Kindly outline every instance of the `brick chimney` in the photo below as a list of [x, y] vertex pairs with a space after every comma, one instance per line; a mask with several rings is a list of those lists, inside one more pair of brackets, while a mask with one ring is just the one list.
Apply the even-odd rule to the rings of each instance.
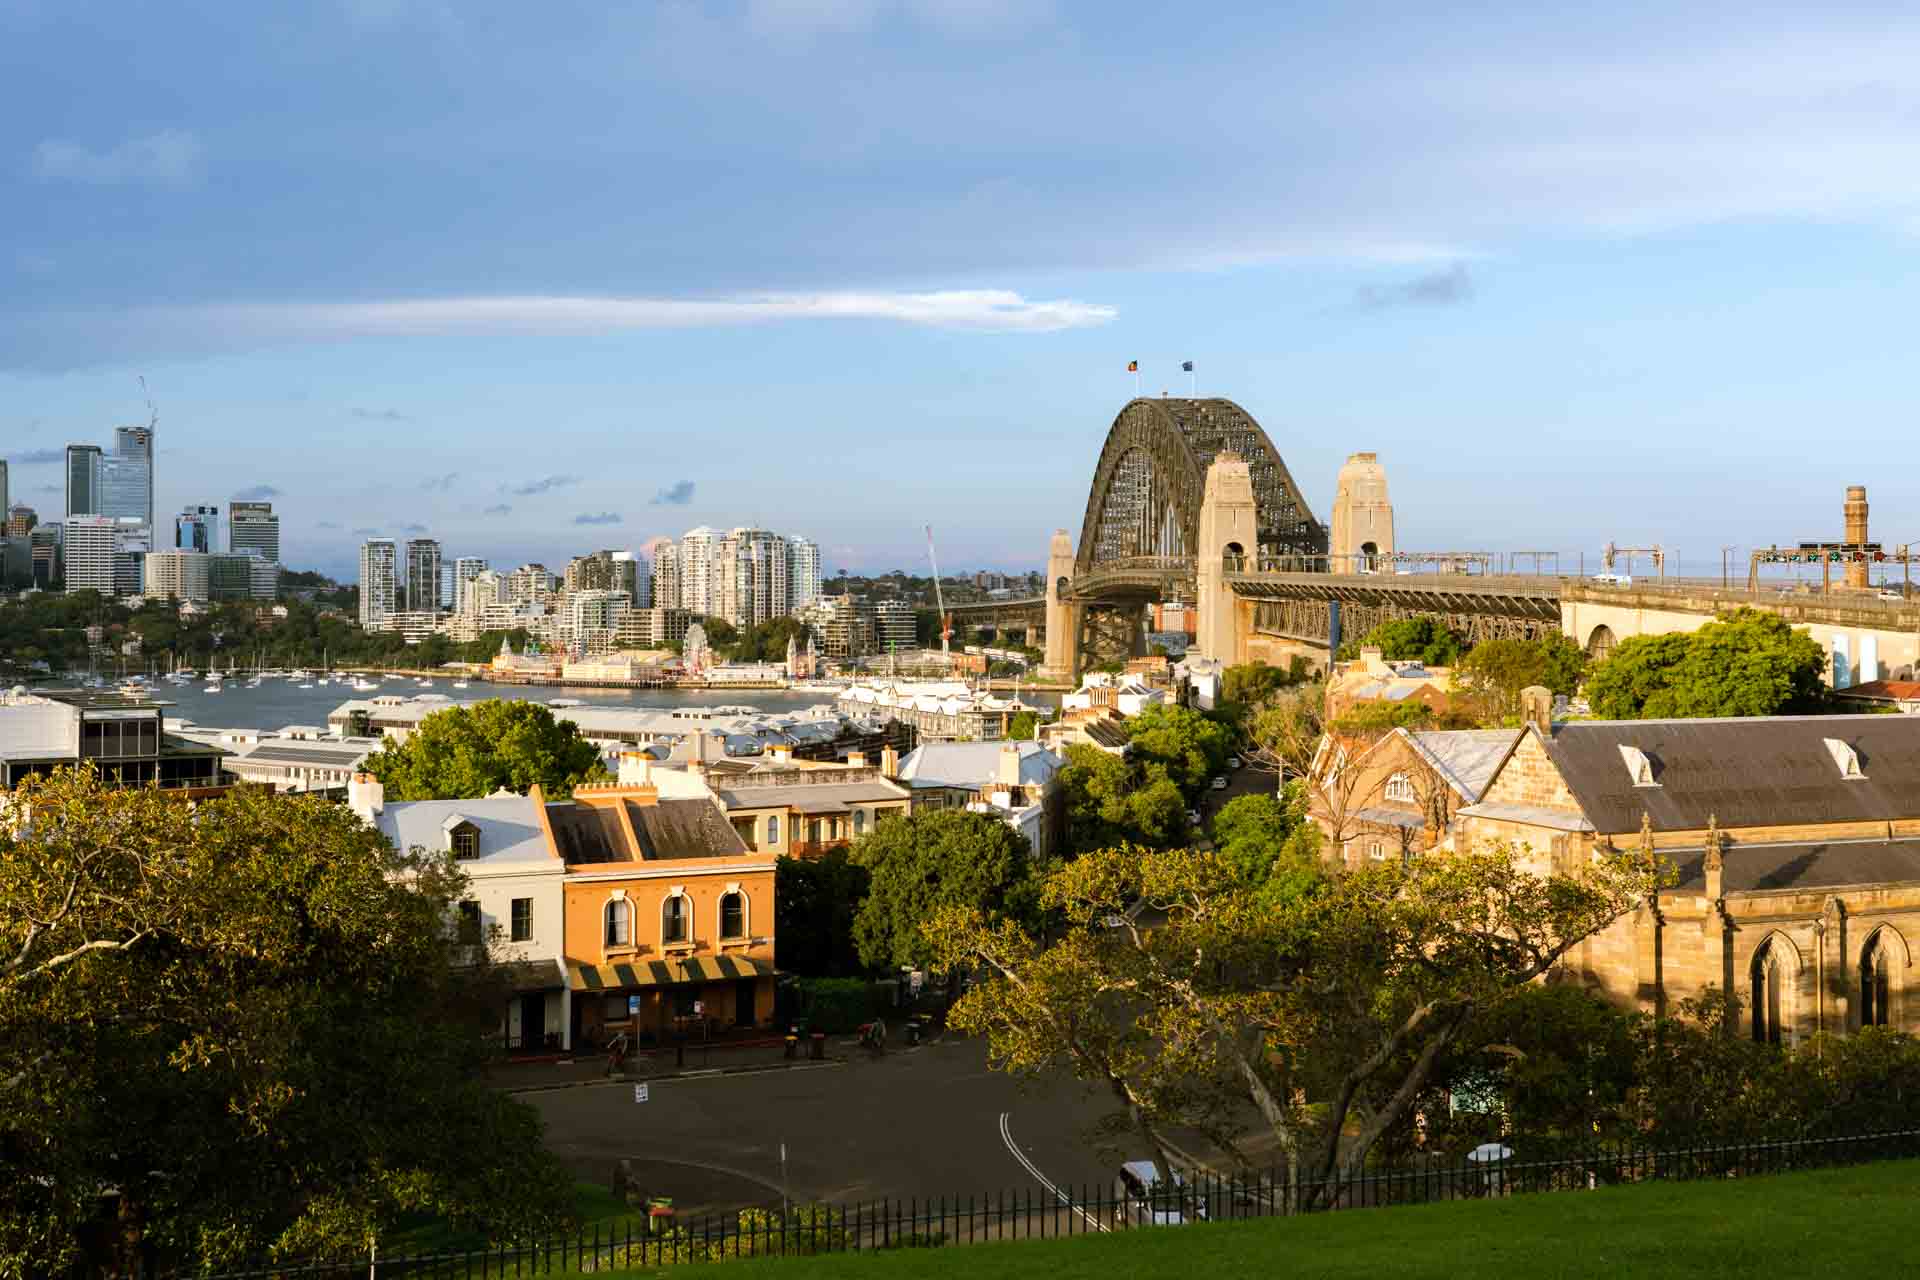
[[1368, 675], [1383, 676], [1390, 674], [1391, 670], [1384, 660], [1382, 648], [1375, 646], [1363, 646], [1360, 651], [1360, 660], [1362, 668]]
[[768, 746], [767, 753], [775, 763], [783, 765], [791, 764], [793, 757], [793, 749], [791, 744], [785, 743], [773, 743]]
[[889, 779], [898, 778], [900, 766], [899, 753], [892, 745], [883, 747], [881, 755], [881, 767], [882, 775]]
[[1553, 696], [1550, 690], [1540, 686], [1531, 686], [1521, 690], [1521, 706], [1524, 725], [1534, 727], [1544, 736], [1551, 736]]
[[852, 768], [862, 768], [867, 766], [867, 759], [864, 751], [855, 751], [849, 753], [847, 760], [848, 766]]
[[384, 786], [373, 774], [357, 771], [351, 778], [348, 791], [349, 808], [370, 824], [384, 811]]

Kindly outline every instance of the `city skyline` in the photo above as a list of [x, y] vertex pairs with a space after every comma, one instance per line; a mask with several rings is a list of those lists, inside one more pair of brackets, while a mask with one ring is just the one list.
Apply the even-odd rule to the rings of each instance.
[[[632, 547], [696, 524], [810, 526], [832, 570], [920, 569], [927, 521], [953, 564], [1031, 568], [1054, 527], [1076, 529], [1102, 438], [1129, 394], [1189, 391], [1231, 396], [1266, 427], [1321, 520], [1345, 455], [1375, 449], [1393, 478], [1406, 546], [1582, 549], [1659, 540], [1705, 562], [1716, 546], [1823, 535], [1834, 488], [1866, 482], [1894, 528], [1920, 507], [1920, 477], [1872, 467], [1905, 433], [1905, 304], [1920, 205], [1904, 182], [1920, 18], [1870, 6], [1753, 12], [1740, 24], [1646, 7], [1612, 17], [1497, 6], [1403, 13], [1386, 29], [1363, 13], [1219, 7], [1192, 24], [1121, 6], [933, 0], [470, 12], [392, 1], [319, 7], [269, 27], [190, 5], [164, 17], [15, 5], [0, 12], [0, 288], [0, 439], [14, 501], [51, 513], [62, 448], [146, 419], [136, 377], [146, 373], [161, 417], [155, 513], [261, 496], [283, 513], [288, 566], [349, 575], [365, 533], [433, 538], [493, 560], [564, 558], [588, 528]], [[817, 92], [821, 58], [863, 69], [831, 94]], [[63, 68], [92, 67], [100, 91], [69, 102]]]

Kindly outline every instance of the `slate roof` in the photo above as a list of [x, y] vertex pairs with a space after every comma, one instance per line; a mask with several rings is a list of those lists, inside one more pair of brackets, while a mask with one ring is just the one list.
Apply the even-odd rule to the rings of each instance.
[[[1638, 830], [1644, 812], [1656, 830], [1699, 829], [1715, 816], [1722, 827], [1818, 824], [1920, 818], [1920, 716], [1855, 715], [1724, 719], [1571, 722], [1557, 726], [1546, 742], [1547, 752], [1595, 830], [1618, 833]], [[1651, 759], [1656, 786], [1635, 786], [1622, 759], [1621, 746], [1634, 747]], [[1842, 740], [1858, 754], [1863, 779], [1844, 780], [1825, 739]]]
[[[1862, 840], [1755, 845], [1731, 844], [1723, 852], [1722, 893], [1794, 889], [1809, 889], [1895, 882], [1912, 882], [1920, 878], [1920, 840]], [[1702, 850], [1669, 855], [1675, 861], [1679, 878], [1675, 891], [1682, 893], [1702, 893], [1705, 886]]]
[[718, 806], [706, 798], [661, 799], [657, 804], [644, 806], [627, 802], [627, 811], [640, 845], [640, 855], [645, 860], [731, 857], [745, 854], [750, 851]]
[[629, 857], [625, 835], [620, 823], [618, 810], [574, 803], [554, 803], [547, 806], [548, 818], [559, 853], [567, 864], [574, 865], [627, 861]]
[[716, 789], [716, 795], [728, 809], [792, 808], [804, 813], [837, 813], [849, 811], [853, 806], [905, 801], [906, 797], [898, 787], [876, 780], [847, 783], [817, 783]]
[[1409, 731], [1407, 737], [1416, 751], [1444, 782], [1470, 803], [1479, 800], [1521, 735], [1518, 729]]

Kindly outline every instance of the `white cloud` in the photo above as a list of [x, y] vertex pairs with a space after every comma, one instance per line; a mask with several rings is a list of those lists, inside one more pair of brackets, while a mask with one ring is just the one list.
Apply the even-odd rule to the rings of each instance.
[[1110, 322], [1118, 312], [1113, 307], [1070, 300], [1029, 300], [1009, 290], [954, 290], [918, 293], [846, 292], [786, 293], [711, 300], [634, 297], [506, 296], [339, 303], [240, 304], [156, 309], [145, 314], [165, 327], [268, 338], [322, 339], [347, 337], [526, 334], [579, 335], [641, 329], [688, 329], [803, 320], [878, 320], [945, 329], [1038, 333], [1094, 326]]
[[193, 181], [200, 171], [205, 148], [193, 134], [178, 130], [167, 130], [130, 139], [104, 150], [94, 150], [69, 140], [52, 139], [41, 142], [34, 151], [32, 170], [39, 178], [99, 184], [138, 183], [184, 184]]
[[749, 0], [745, 13], [748, 26], [759, 34], [780, 37], [859, 32], [875, 26], [883, 17], [897, 13], [953, 36], [986, 36], [1028, 28], [1053, 15], [1052, 0]]

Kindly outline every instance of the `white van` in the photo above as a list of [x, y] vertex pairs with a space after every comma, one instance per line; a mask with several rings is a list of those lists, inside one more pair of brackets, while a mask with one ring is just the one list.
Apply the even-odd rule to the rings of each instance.
[[1593, 576], [1591, 580], [1596, 584], [1614, 586], [1632, 586], [1631, 576], [1611, 573], [1600, 573]]
[[1151, 1160], [1139, 1160], [1122, 1163], [1116, 1178], [1116, 1221], [1141, 1225], [1183, 1225], [1190, 1219], [1203, 1220], [1207, 1218], [1206, 1205], [1187, 1189], [1185, 1179], [1176, 1171], [1174, 1175], [1174, 1186], [1170, 1191], [1161, 1184], [1158, 1171]]

